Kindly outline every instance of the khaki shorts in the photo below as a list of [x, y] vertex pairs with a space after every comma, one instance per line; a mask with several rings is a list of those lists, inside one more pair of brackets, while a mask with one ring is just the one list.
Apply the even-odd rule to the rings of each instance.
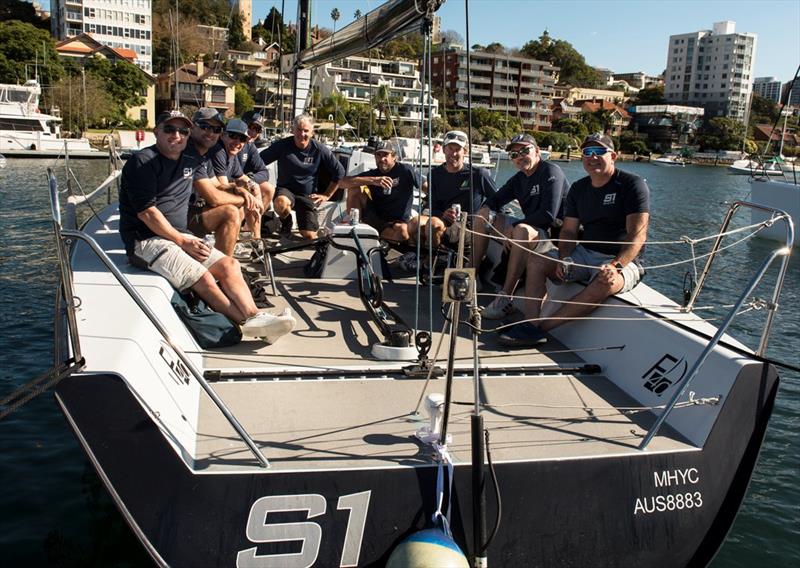
[[[571, 254], [571, 257], [576, 264], [583, 265], [600, 266], [607, 263], [615, 257], [613, 256], [588, 249], [578, 244]], [[621, 272], [624, 282], [623, 288], [616, 293], [620, 294], [629, 291], [635, 287], [641, 280], [646, 270], [635, 260], [624, 267]], [[591, 282], [597, 275], [600, 271], [582, 266], [573, 266], [571, 269], [570, 281], [587, 282]], [[559, 258], [558, 250], [556, 249], [547, 254], [556, 259]]]
[[201, 263], [193, 258], [179, 247], [175, 242], [159, 237], [153, 237], [145, 240], [135, 242], [134, 254], [147, 264], [148, 269], [159, 274], [168, 280], [173, 287], [180, 291], [188, 290], [206, 273], [209, 268], [226, 255], [213, 247], [207, 259]]

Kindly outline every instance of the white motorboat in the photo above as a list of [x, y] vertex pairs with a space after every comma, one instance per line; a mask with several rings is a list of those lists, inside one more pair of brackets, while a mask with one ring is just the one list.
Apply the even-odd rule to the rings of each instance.
[[784, 171], [779, 162], [774, 159], [764, 160], [764, 161], [753, 159], [742, 159], [734, 161], [727, 169], [730, 173], [740, 175], [763, 176], [784, 176]]
[[685, 167], [686, 161], [678, 156], [674, 154], [665, 154], [657, 158], [651, 160], [652, 164], [663, 167]]
[[[789, 214], [795, 226], [800, 225], [800, 175], [796, 178], [789, 174], [781, 178], [754, 177], [750, 182], [751, 194], [750, 199], [755, 203], [763, 205], [770, 209], [780, 210]], [[759, 232], [759, 236], [771, 240], [782, 241], [784, 237], [783, 231], [780, 223], [774, 223]], [[775, 215], [771, 212], [753, 208], [751, 218], [753, 223], [761, 223], [772, 219]]]
[[60, 129], [61, 117], [54, 115], [39, 112], [39, 100], [41, 93], [41, 87], [37, 81], [31, 80], [22, 85], [0, 84], [0, 150], [7, 158], [52, 158], [63, 157], [67, 152], [71, 158], [107, 158], [107, 153], [93, 148], [85, 138], [74, 139], [61, 137]]

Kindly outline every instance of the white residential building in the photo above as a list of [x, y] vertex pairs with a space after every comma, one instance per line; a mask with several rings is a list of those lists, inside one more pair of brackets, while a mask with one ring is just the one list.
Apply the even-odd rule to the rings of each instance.
[[735, 21], [715, 22], [712, 29], [670, 36], [665, 77], [665, 98], [670, 103], [703, 107], [707, 118], [722, 116], [743, 120], [752, 91], [753, 81], [753, 66], [756, 51], [757, 33], [735, 33]]
[[773, 77], [759, 77], [754, 79], [753, 88], [753, 92], [761, 96], [771, 100], [776, 103], [780, 102], [782, 86], [782, 82]]
[[388, 86], [392, 113], [392, 118], [398, 126], [414, 126], [420, 124], [424, 106], [427, 120], [427, 106], [430, 100], [432, 117], [440, 117], [438, 100], [430, 95], [429, 86], [425, 85], [424, 96], [421, 96], [422, 84], [420, 80], [419, 66], [418, 62], [371, 59], [356, 56], [337, 60], [323, 66], [316, 75], [316, 83], [323, 99], [334, 93], [339, 93], [353, 103], [369, 104], [381, 85]]
[[152, 11], [151, 0], [51, 0], [51, 31], [56, 41], [86, 33], [99, 42], [110, 47], [129, 49], [135, 52], [137, 56], [135, 62], [138, 66], [152, 74]]

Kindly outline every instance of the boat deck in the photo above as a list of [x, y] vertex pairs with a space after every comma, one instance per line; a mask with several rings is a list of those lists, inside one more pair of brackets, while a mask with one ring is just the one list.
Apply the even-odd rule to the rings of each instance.
[[[203, 354], [206, 373], [218, 393], [277, 470], [389, 467], [431, 464], [431, 449], [414, 437], [415, 430], [428, 423], [423, 395], [445, 392], [445, 378], [432, 379], [426, 389], [424, 376], [408, 376], [401, 370], [412, 363], [378, 361], [370, 355], [371, 346], [382, 337], [362, 305], [355, 281], [310, 279], [282, 276], [278, 283], [279, 297], [270, 297], [278, 309], [291, 306], [299, 323], [293, 333], [272, 345], [253, 341]], [[486, 333], [477, 341], [481, 369], [480, 392], [495, 461], [578, 458], [587, 456], [633, 453], [655, 416], [649, 411], [626, 413], [619, 408], [640, 406], [603, 375], [582, 373], [581, 367], [592, 360], [589, 352], [584, 360], [553, 339], [539, 348], [510, 351], [496, 344], [496, 334]], [[214, 472], [252, 465], [253, 457], [206, 395], [200, 409], [196, 467], [201, 471]], [[470, 422], [475, 390], [472, 358], [473, 344], [468, 328], [462, 324], [457, 345], [453, 402], [448, 432], [454, 436], [449, 448], [455, 464], [470, 462]], [[416, 289], [409, 277], [384, 284], [386, 303], [413, 327]], [[664, 428], [649, 447], [649, 452], [695, 449], [669, 428]], [[297, 252], [294, 258], [275, 259], [276, 274], [291, 274], [297, 266]], [[443, 316], [437, 313], [432, 326], [434, 331], [430, 358], [435, 354], [443, 324]], [[427, 313], [428, 287], [420, 288], [421, 313]], [[442, 369], [450, 338], [446, 337], [437, 360]], [[439, 309], [441, 288], [434, 287], [434, 305]], [[411, 417], [421, 398], [419, 421]], [[484, 327], [493, 327], [498, 322], [484, 321]], [[424, 329], [431, 324], [421, 315]]]

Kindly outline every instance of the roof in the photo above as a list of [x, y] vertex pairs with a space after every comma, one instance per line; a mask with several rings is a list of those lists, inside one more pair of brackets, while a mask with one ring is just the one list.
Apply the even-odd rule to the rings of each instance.
[[613, 112], [615, 111], [619, 113], [622, 118], [630, 118], [631, 115], [623, 108], [618, 106], [613, 103], [606, 101], [575, 101], [576, 105], [580, 106], [581, 110], [587, 112], [596, 112], [600, 110], [604, 110]]
[[137, 59], [137, 53], [131, 49], [123, 48], [117, 48], [102, 44], [86, 33], [82, 33], [78, 35], [64, 39], [56, 44], [56, 50], [62, 55], [74, 55], [84, 57], [100, 54], [106, 57], [122, 59], [132, 63]]
[[797, 145], [800, 140], [800, 136], [790, 131], [782, 132], [782, 129], [778, 128], [773, 129], [773, 126], [769, 124], [760, 124], [754, 126], [754, 138], [757, 140], [766, 140], [770, 139], [773, 141], [780, 142], [782, 133], [783, 133], [783, 141], [792, 145]]
[[[220, 80], [235, 83], [235, 81], [231, 75], [222, 69], [211, 66], [205, 68], [203, 73], [199, 78], [197, 75], [197, 63], [186, 63], [178, 69], [178, 81], [182, 83], [203, 83], [211, 76], [216, 74], [220, 76]], [[166, 75], [172, 76], [173, 72]]]

